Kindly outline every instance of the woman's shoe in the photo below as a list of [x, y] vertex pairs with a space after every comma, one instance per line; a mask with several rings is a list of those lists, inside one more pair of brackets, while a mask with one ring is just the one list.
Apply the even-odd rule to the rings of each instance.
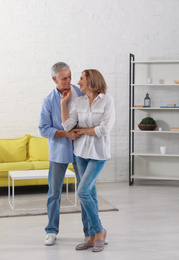
[[88, 240], [86, 241], [85, 241], [82, 243], [78, 245], [77, 245], [75, 249], [78, 250], [85, 250], [94, 246], [94, 244], [90, 244]]
[[94, 245], [92, 251], [93, 252], [99, 252], [103, 250], [104, 248], [105, 241], [107, 233], [107, 232], [104, 228], [104, 236], [103, 240], [95, 240]]

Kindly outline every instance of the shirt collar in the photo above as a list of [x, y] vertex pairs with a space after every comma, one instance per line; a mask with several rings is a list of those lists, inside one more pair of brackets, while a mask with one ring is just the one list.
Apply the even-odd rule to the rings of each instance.
[[98, 98], [104, 98], [105, 93], [104, 95], [104, 93], [100, 93], [97, 97]]
[[54, 89], [56, 94], [61, 97], [63, 95], [57, 90], [56, 86], [55, 89]]
[[[97, 98], [102, 98], [100, 99], [104, 98], [104, 95], [106, 94], [101, 93], [93, 100], [99, 99]], [[85, 93], [85, 98], [88, 99], [87, 93], [86, 95]]]

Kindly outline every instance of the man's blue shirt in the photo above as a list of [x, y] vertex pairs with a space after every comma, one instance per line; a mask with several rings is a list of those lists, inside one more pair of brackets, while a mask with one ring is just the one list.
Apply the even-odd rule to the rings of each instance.
[[[49, 161], [60, 163], [68, 163], [73, 162], [73, 149], [72, 140], [66, 137], [58, 138], [54, 138], [55, 134], [57, 130], [64, 130], [61, 119], [61, 109], [60, 102], [62, 95], [58, 92], [59, 91], [55, 88], [48, 96], [44, 98], [42, 105], [39, 122], [39, 129], [40, 133], [43, 137], [48, 138], [49, 152]], [[68, 106], [70, 107], [71, 102], [77, 97], [83, 95], [83, 93], [81, 93], [79, 88], [73, 85], [71, 85], [72, 94]]]

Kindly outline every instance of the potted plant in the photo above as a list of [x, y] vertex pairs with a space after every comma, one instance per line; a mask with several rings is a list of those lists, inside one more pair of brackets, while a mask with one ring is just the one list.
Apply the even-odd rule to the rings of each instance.
[[157, 126], [156, 121], [151, 117], [145, 117], [147, 118], [143, 118], [138, 126], [141, 130], [154, 130]]

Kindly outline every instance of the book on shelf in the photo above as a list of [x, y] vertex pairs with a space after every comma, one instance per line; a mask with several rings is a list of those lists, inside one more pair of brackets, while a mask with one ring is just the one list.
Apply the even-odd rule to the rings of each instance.
[[179, 128], [172, 128], [169, 130], [174, 131], [179, 131]]
[[135, 107], [140, 107], [138, 108], [142, 107], [141, 108], [145, 106], [141, 105], [135, 105]]
[[170, 107], [176, 107], [176, 104], [168, 104], [165, 106]]
[[160, 108], [179, 108], [179, 106], [170, 106], [166, 105], [168, 106], [160, 106]]

